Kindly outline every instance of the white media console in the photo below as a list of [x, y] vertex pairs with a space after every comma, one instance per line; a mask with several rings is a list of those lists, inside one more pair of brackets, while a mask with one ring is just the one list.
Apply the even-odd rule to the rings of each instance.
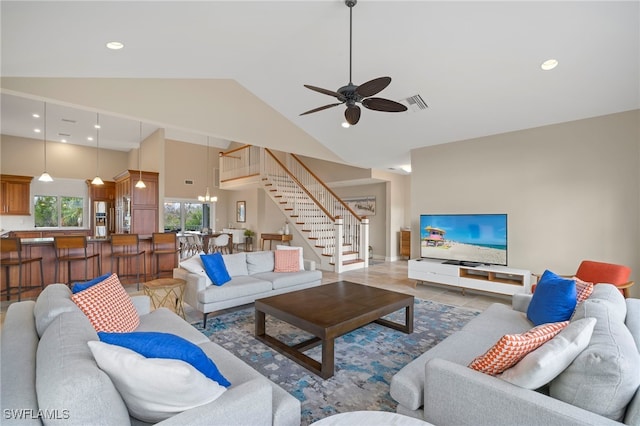
[[408, 265], [408, 278], [423, 282], [429, 282], [454, 286], [464, 289], [471, 289], [509, 295], [517, 293], [531, 294], [531, 272], [527, 270], [515, 269], [502, 266], [492, 265], [469, 266], [445, 264], [442, 260], [438, 260], [422, 258], [409, 260]]

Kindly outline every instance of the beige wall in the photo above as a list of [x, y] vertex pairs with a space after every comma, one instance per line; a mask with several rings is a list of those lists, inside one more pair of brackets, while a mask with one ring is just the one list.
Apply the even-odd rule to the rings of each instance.
[[[76, 179], [93, 179], [96, 174], [96, 148], [56, 142], [47, 142], [47, 170], [54, 179], [58, 177]], [[1, 154], [0, 171], [4, 174], [12, 174], [34, 176], [38, 177], [43, 172], [44, 164], [44, 154], [43, 141], [32, 139], [0, 135], [0, 150]], [[128, 161], [128, 153], [119, 151], [100, 149], [99, 168], [100, 177], [104, 180], [113, 180], [114, 176], [127, 169]]]
[[[412, 252], [418, 254], [420, 213], [508, 213], [509, 266], [542, 272], [546, 269], [568, 274], [574, 272], [582, 259], [589, 259], [628, 265], [633, 269], [632, 280], [640, 280], [640, 120], [640, 110], [623, 113], [413, 150], [411, 188]], [[640, 293], [640, 284], [630, 290], [636, 298]]]

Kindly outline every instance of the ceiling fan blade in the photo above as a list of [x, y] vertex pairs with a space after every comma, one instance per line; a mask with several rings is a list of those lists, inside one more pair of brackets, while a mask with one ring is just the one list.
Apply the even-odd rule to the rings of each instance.
[[339, 99], [343, 96], [338, 93], [327, 89], [320, 88], [315, 86], [307, 85], [306, 84], [303, 86], [311, 90], [324, 94], [335, 97]]
[[397, 102], [391, 100], [380, 98], [368, 98], [363, 100], [362, 101], [362, 105], [369, 109], [386, 112], [402, 112], [407, 110], [406, 106]]
[[300, 114], [300, 116], [313, 113], [336, 106], [343, 104], [341, 103], [333, 103], [335, 104], [330, 104], [313, 109]]
[[361, 85], [356, 89], [356, 93], [363, 97], [367, 97], [372, 96], [378, 93], [387, 87], [390, 83], [392, 79], [389, 77], [381, 77], [369, 81]]
[[357, 124], [360, 118], [361, 113], [361, 109], [356, 105], [351, 105], [353, 106], [348, 106], [346, 110], [345, 111], [345, 116], [346, 120], [350, 125], [354, 125]]

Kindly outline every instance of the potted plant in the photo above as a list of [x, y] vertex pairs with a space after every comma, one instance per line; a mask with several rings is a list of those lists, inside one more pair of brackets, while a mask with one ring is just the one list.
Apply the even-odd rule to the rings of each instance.
[[253, 245], [253, 237], [255, 234], [255, 232], [249, 229], [247, 229], [244, 231], [245, 241], [245, 247], [248, 247]]

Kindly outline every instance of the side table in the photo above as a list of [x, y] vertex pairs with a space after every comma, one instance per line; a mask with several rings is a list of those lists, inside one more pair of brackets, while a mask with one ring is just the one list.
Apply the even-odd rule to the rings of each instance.
[[173, 278], [161, 278], [143, 283], [143, 288], [144, 294], [149, 296], [151, 300], [154, 309], [162, 307], [166, 307], [173, 310], [185, 320], [185, 315], [183, 307], [183, 300], [184, 288], [186, 284], [185, 280]]
[[265, 241], [269, 241], [269, 250], [271, 250], [271, 245], [272, 241], [276, 241], [284, 243], [286, 242], [289, 246], [292, 239], [293, 239], [293, 235], [289, 234], [271, 234], [265, 233], [267, 234], [261, 234], [261, 250], [264, 250]]

